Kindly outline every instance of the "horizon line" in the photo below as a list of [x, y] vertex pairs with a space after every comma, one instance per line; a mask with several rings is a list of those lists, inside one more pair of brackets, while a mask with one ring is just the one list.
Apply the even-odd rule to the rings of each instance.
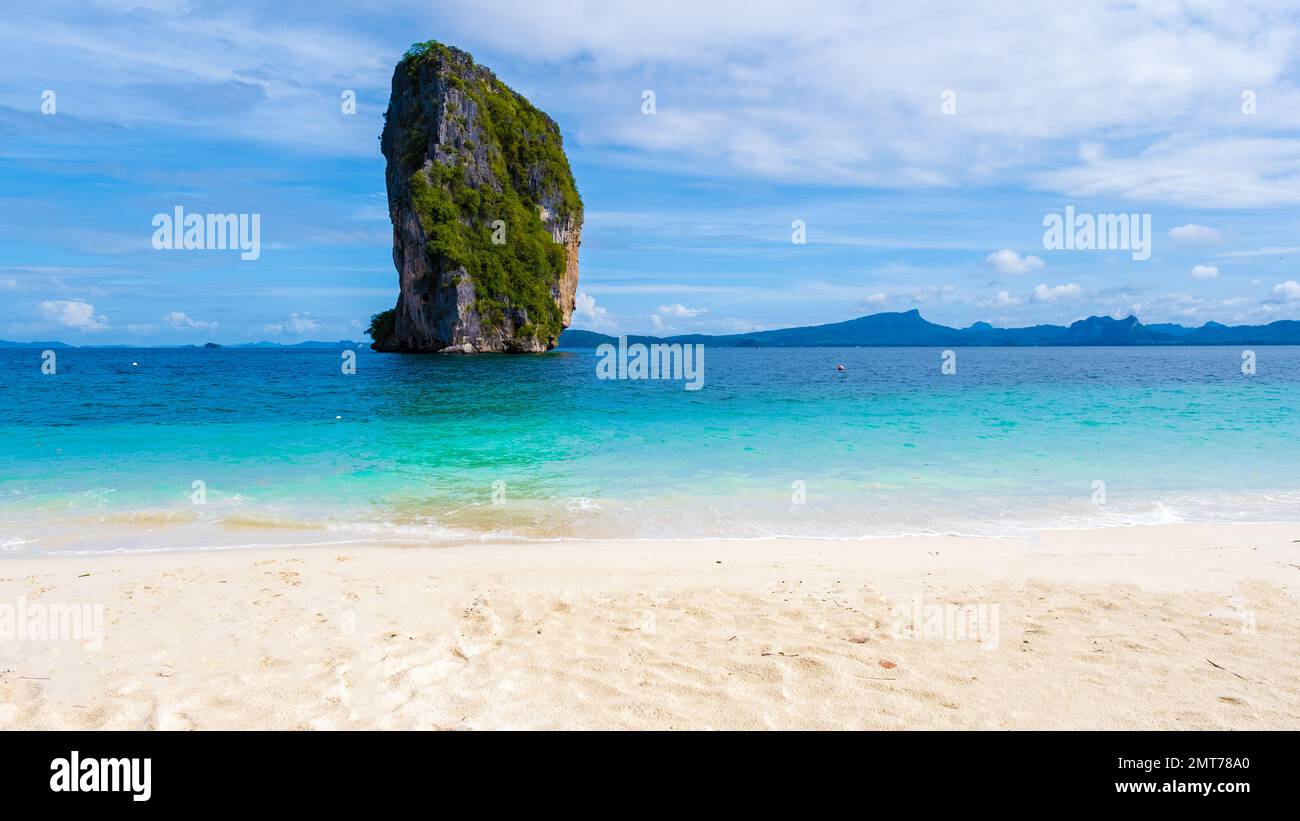
[[[622, 337], [635, 337], [651, 339], [671, 339], [683, 337], [703, 337], [732, 338], [779, 331], [825, 327], [881, 316], [905, 316], [914, 314], [924, 321], [937, 327], [960, 332], [984, 325], [993, 330], [1025, 330], [1035, 328], [1066, 328], [1095, 319], [1122, 322], [1132, 320], [1141, 327], [1172, 326], [1194, 331], [1213, 325], [1225, 328], [1263, 328], [1281, 322], [1300, 322], [1292, 319], [1278, 319], [1262, 324], [1231, 325], [1215, 320], [1208, 320], [1197, 326], [1183, 325], [1176, 322], [1160, 322], [1147, 325], [1132, 313], [1120, 318], [1107, 314], [1093, 314], [1064, 325], [1046, 323], [1018, 326], [997, 326], [987, 321], [980, 320], [963, 327], [945, 325], [925, 319], [917, 307], [904, 311], [886, 311], [812, 325], [795, 325], [730, 333], [684, 332], [661, 337], [646, 333], [621, 333], [613, 334], [588, 328], [570, 327], [563, 329], [561, 335], [572, 330], [616, 339]], [[331, 340], [307, 339], [294, 342], [276, 342], [268, 340], [237, 342], [219, 342], [215, 341], [144, 344], [113, 342], [74, 344], [53, 339], [25, 341], [0, 339], [0, 347], [12, 348], [51, 345], [72, 348], [121, 348], [136, 349], [201, 348], [212, 346], [236, 348], [259, 347], [294, 347], [306, 345], [332, 346], [343, 343], [368, 348], [370, 343], [362, 340], [348, 339]]]

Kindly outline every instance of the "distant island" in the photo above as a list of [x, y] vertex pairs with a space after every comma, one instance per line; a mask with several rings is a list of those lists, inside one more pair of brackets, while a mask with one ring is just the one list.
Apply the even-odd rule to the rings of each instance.
[[[916, 311], [878, 313], [836, 323], [726, 335], [687, 334], [668, 337], [628, 336], [628, 342], [702, 344], [712, 347], [996, 347], [1093, 346], [1300, 345], [1300, 320], [1281, 320], [1258, 326], [1229, 326], [1212, 321], [1194, 329], [1171, 323], [1142, 325], [1134, 315], [1121, 319], [1094, 315], [1066, 326], [1041, 325], [1019, 328], [997, 328], [984, 321], [959, 329], [928, 322]], [[586, 330], [566, 329], [559, 342], [562, 348], [592, 348], [605, 343], [617, 343], [617, 337]]]

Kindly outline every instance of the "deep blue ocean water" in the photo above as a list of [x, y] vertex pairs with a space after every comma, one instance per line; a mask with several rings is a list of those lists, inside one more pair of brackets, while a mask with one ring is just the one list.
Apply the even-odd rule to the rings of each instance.
[[342, 374], [340, 350], [71, 349], [57, 351], [57, 374], [42, 374], [40, 350], [0, 349], [0, 553], [387, 541], [432, 544], [491, 538], [672, 538], [802, 536], [845, 538], [913, 533], [1022, 534], [1033, 529], [1185, 521], [1300, 521], [1300, 348], [1256, 348], [1257, 374], [1242, 374], [1240, 348], [958, 348], [957, 374], [941, 374], [939, 349], [706, 349], [704, 390], [686, 391], [682, 382], [597, 380], [594, 350], [560, 351], [541, 356], [399, 356], [357, 351], [357, 373]]

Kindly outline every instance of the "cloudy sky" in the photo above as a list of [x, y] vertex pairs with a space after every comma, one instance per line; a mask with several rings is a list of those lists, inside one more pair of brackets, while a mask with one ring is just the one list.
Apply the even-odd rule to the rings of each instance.
[[[601, 0], [525, 4], [510, 0], [443, 0], [354, 9], [353, 4], [48, 0], [7, 11], [0, 29], [0, 339], [146, 343], [361, 338], [368, 315], [393, 305], [397, 290], [378, 141], [393, 66], [412, 42], [433, 38], [464, 48], [558, 120], [586, 207], [577, 327], [626, 332], [734, 331], [838, 321], [867, 313], [914, 308], [942, 324], [1067, 322], [1092, 314], [1137, 315], [1144, 321], [1258, 323], [1300, 316], [1300, 9], [1292, 2], [1078, 2], [1069, 4], [671, 0], [635, 9]], [[152, 218], [179, 206], [189, 211], [261, 214], [261, 256], [244, 262], [237, 252], [154, 250]], [[1080, 214], [1150, 214], [1151, 255], [1143, 261], [1127, 250], [1045, 249], [1043, 217], [1069, 208]], [[348, 90], [356, 94], [356, 114], [341, 111]], [[791, 242], [796, 221], [804, 226], [806, 244]]]

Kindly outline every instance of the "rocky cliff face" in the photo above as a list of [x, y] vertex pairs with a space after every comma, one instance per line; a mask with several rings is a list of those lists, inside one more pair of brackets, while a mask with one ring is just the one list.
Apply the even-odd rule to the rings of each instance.
[[386, 184], [394, 235], [393, 254], [401, 289], [396, 308], [373, 317], [370, 329], [376, 351], [539, 352], [554, 348], [574, 309], [583, 212], [556, 123], [460, 50], [432, 42], [414, 46], [396, 67], [381, 145], [387, 163]]

